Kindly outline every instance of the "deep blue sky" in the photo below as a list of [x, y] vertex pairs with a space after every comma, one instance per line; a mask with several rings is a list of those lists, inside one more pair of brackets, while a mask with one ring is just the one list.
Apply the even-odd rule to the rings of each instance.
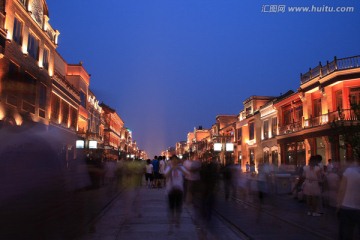
[[[47, 0], [52, 27], [61, 31], [58, 50], [68, 63], [77, 63], [82, 60], [85, 67], [92, 76], [90, 87], [99, 100], [116, 109], [128, 128], [133, 131], [133, 136], [140, 148], [146, 150], [150, 157], [182, 140], [186, 140], [186, 134], [199, 125], [209, 129], [219, 114], [238, 114], [243, 108], [242, 101], [253, 95], [265, 95], [276, 96], [289, 90], [296, 90], [299, 86], [299, 75], [316, 66], [321, 61], [332, 60], [334, 56], [346, 57], [360, 54], [360, 2], [356, 0], [282, 0], [112, 0], [97, 1], [92, 0]], [[355, 13], [261, 13], [262, 6], [267, 4], [279, 4], [289, 6], [355, 6]]]

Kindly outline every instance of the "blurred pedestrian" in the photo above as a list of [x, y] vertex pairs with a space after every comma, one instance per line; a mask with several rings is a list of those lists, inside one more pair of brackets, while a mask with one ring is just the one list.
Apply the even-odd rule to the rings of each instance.
[[190, 173], [180, 164], [179, 158], [175, 155], [172, 155], [170, 164], [166, 168], [164, 172], [167, 181], [166, 186], [167, 193], [168, 197], [169, 213], [170, 228], [169, 231], [172, 232], [172, 226], [174, 223], [176, 227], [180, 227], [180, 220], [182, 209], [183, 198], [184, 186], [184, 176]]
[[146, 186], [149, 188], [152, 188], [153, 184], [153, 165], [151, 164], [151, 160], [149, 159], [147, 159], [147, 161], [145, 173]]
[[124, 197], [124, 207], [125, 219], [128, 220], [134, 213], [137, 217], [141, 217], [140, 208], [140, 200], [138, 196], [140, 187], [140, 180], [143, 175], [143, 166], [140, 160], [133, 160], [124, 162], [122, 173], [123, 173], [122, 186], [123, 193]]
[[201, 163], [197, 158], [197, 154], [193, 154], [192, 159], [185, 160], [183, 164], [186, 169], [186, 170], [190, 173], [185, 176], [185, 202], [189, 204], [194, 204], [194, 203], [196, 196], [200, 191], [200, 175]]
[[323, 164], [321, 155], [315, 155], [317, 166], [319, 166], [320, 170], [319, 187], [320, 185], [320, 194], [318, 200], [317, 214], [318, 213], [322, 214], [324, 213], [323, 206], [324, 197], [325, 179], [326, 181], [325, 176], [326, 166]]
[[[339, 228], [339, 239], [344, 240], [359, 239], [360, 231], [360, 171], [359, 160], [356, 161], [352, 162], [351, 161], [349, 166], [345, 170], [342, 177], [339, 189], [338, 200], [338, 206]], [[355, 236], [356, 229], [357, 228], [357, 236]]]
[[317, 211], [318, 204], [318, 200], [321, 193], [320, 186], [319, 187], [320, 173], [320, 169], [318, 165], [317, 167], [317, 160], [316, 156], [311, 156], [309, 160], [309, 164], [306, 166], [304, 166], [303, 175], [305, 179], [303, 189], [303, 191], [307, 198], [308, 212], [306, 213], [310, 216], [322, 216]]
[[219, 172], [219, 166], [215, 158], [209, 158], [206, 162], [202, 164], [200, 172], [201, 186], [201, 214], [202, 218], [206, 224], [211, 220], [212, 212], [213, 206], [214, 208], [215, 196], [215, 192], [217, 188], [217, 184]]
[[339, 176], [337, 168], [332, 168], [332, 170], [331, 171], [327, 170], [325, 176], [326, 187], [324, 193], [326, 199], [326, 203], [328, 206], [335, 207], [338, 205], [336, 204], [337, 198], [337, 194], [339, 189], [340, 181], [340, 176]]
[[233, 176], [232, 167], [232, 161], [231, 163], [230, 159], [226, 159], [226, 163], [222, 170], [223, 182], [224, 186], [225, 200], [229, 200], [231, 192], [233, 192], [234, 191], [232, 181]]
[[246, 164], [246, 172], [250, 172], [250, 165], [248, 161]]
[[159, 183], [160, 187], [161, 187], [165, 186], [165, 182], [166, 184], [164, 173], [166, 164], [165, 163], [165, 156], [161, 156], [160, 158], [159, 156]]
[[332, 171], [334, 167], [333, 162], [332, 164], [332, 159], [328, 159], [328, 164], [325, 166], [327, 166], [327, 170], [328, 172], [332, 172]]

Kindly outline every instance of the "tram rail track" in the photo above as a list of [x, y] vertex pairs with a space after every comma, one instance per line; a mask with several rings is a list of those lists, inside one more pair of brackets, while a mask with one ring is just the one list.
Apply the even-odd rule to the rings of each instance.
[[[331, 237], [315, 230], [309, 227], [304, 224], [300, 224], [296, 222], [281, 216], [277, 214], [272, 212], [265, 207], [259, 207], [260, 205], [245, 201], [237, 197], [231, 197], [231, 200], [236, 203], [239, 208], [243, 208], [245, 207], [249, 210], [254, 210], [254, 215], [258, 214], [260, 215], [265, 214], [270, 217], [275, 221], [282, 222], [278, 224], [280, 224], [285, 228], [290, 227], [298, 229], [305, 234], [312, 235], [314, 239], [335, 240], [336, 236]], [[229, 216], [216, 206], [213, 210], [217, 217], [233, 231], [241, 237], [241, 239], [256, 239], [258, 238], [251, 233], [245, 228], [238, 224], [233, 220], [234, 216]], [[221, 190], [218, 195], [218, 196], [225, 193], [221, 192]], [[242, 217], [241, 215], [238, 217]]]

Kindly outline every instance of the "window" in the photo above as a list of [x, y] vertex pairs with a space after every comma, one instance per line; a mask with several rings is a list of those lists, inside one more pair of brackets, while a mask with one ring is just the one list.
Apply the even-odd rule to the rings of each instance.
[[46, 108], [47, 92], [47, 88], [44, 84], [40, 84], [39, 97], [39, 106], [41, 109], [45, 109]]
[[272, 118], [272, 125], [271, 129], [272, 127], [271, 131], [272, 133], [272, 137], [275, 137], [277, 134], [277, 118], [275, 117], [276, 118]]
[[338, 91], [336, 91], [335, 94], [335, 105], [336, 103], [335, 108], [337, 110], [342, 110], [343, 108], [342, 99], [343, 101], [342, 96], [342, 91], [340, 90]]
[[58, 118], [59, 120], [60, 104], [60, 98], [56, 95], [53, 94], [51, 100], [51, 118], [57, 123], [59, 123]]
[[47, 97], [47, 88], [44, 84], [40, 84], [39, 91], [39, 116], [43, 118], [45, 118], [45, 112]]
[[292, 123], [292, 109], [288, 108], [289, 109], [285, 109], [283, 115], [284, 113], [284, 120], [283, 118], [284, 124], [285, 125], [287, 125]]
[[13, 37], [14, 42], [18, 43], [20, 46], [22, 43], [22, 31], [23, 25], [21, 21], [19, 21], [15, 16], [14, 20]]
[[31, 76], [32, 75], [26, 74], [26, 77], [23, 86], [23, 99], [29, 103], [33, 105], [35, 105], [36, 99], [36, 79]]
[[26, 0], [20, 0], [20, 1], [25, 7], [26, 3]]
[[250, 122], [252, 123], [249, 123], [249, 140], [253, 140], [255, 136], [253, 135], [255, 135], [254, 122]]
[[318, 99], [314, 99], [313, 102], [313, 115], [314, 117], [318, 117], [322, 115], [321, 103], [321, 99], [319, 97]]
[[265, 150], [263, 153], [263, 162], [265, 163], [269, 163], [270, 161], [270, 154], [268, 150]]
[[350, 91], [350, 100], [351, 104], [360, 104], [360, 88], [351, 88]]
[[80, 101], [81, 101], [80, 105], [84, 107], [85, 109], [86, 107], [86, 96], [84, 92], [82, 91], [80, 91]]
[[27, 50], [30, 56], [32, 57], [36, 60], [38, 60], [39, 52], [39, 42], [30, 32], [28, 40], [28, 48]]
[[76, 129], [77, 124], [77, 120], [78, 116], [77, 113], [77, 109], [76, 109], [72, 107], [70, 109], [70, 114], [71, 118], [70, 123], [70, 127]]
[[45, 48], [44, 47], [43, 56], [43, 67], [47, 70], [48, 70], [49, 64], [49, 50]]
[[280, 165], [279, 164], [278, 151], [276, 150], [272, 150], [271, 154], [272, 158], [272, 164], [274, 164], [276, 166]]
[[295, 117], [294, 121], [297, 122], [301, 121], [303, 116], [303, 108], [301, 104], [299, 107], [298, 105], [295, 109], [295, 113], [294, 116], [295, 114], [294, 118]]
[[35, 114], [36, 93], [36, 79], [31, 76], [32, 75], [26, 74], [24, 80], [23, 78], [20, 85], [20, 89], [22, 96], [23, 101], [22, 106], [23, 110]]
[[61, 105], [62, 111], [62, 124], [65, 124], [63, 125], [68, 126], [69, 112], [69, 105], [64, 101], [63, 100]]
[[268, 139], [269, 135], [268, 137], [269, 133], [269, 123], [266, 119], [266, 121], [264, 121], [263, 126], [263, 135], [264, 139]]
[[240, 129], [237, 129], [237, 138], [238, 144], [241, 144], [242, 142], [242, 128], [238, 128]]

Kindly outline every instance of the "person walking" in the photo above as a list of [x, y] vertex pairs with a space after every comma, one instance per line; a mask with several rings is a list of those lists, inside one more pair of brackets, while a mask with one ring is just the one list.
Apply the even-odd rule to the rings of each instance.
[[153, 164], [152, 166], [151, 161], [149, 158], [147, 161], [145, 173], [145, 178], [147, 187], [150, 188], [152, 187], [153, 175]]
[[170, 164], [166, 168], [164, 172], [166, 179], [166, 187], [168, 199], [169, 213], [170, 228], [169, 230], [171, 234], [173, 223], [176, 227], [180, 227], [180, 220], [182, 209], [183, 198], [184, 188], [184, 176], [190, 174], [180, 163], [179, 159], [176, 155], [172, 155]]
[[[359, 160], [352, 162], [345, 170], [342, 177], [339, 190], [338, 197], [338, 203], [337, 210], [338, 208], [339, 228], [339, 240], [346, 240], [359, 239], [360, 231], [360, 171]], [[357, 234], [359, 236], [355, 236], [356, 228], [358, 229]]]
[[183, 164], [189, 173], [189, 174], [185, 176], [185, 188], [186, 186], [185, 193], [185, 199], [184, 199], [187, 204], [195, 204], [196, 198], [198, 195], [200, 191], [200, 174], [201, 164], [200, 160], [197, 159], [197, 154], [193, 154], [192, 159], [185, 160]]
[[159, 184], [160, 188], [161, 188], [166, 185], [165, 182], [166, 184], [164, 173], [166, 165], [165, 160], [165, 156], [161, 156], [160, 158], [159, 156]]
[[317, 167], [317, 157], [315, 156], [311, 156], [309, 160], [309, 164], [306, 166], [304, 166], [303, 175], [305, 179], [303, 189], [303, 191], [307, 198], [308, 212], [306, 213], [310, 216], [312, 216], [317, 217], [322, 215], [317, 212], [318, 204], [318, 199], [321, 193], [321, 190], [319, 185], [320, 175], [320, 169], [318, 165]]

